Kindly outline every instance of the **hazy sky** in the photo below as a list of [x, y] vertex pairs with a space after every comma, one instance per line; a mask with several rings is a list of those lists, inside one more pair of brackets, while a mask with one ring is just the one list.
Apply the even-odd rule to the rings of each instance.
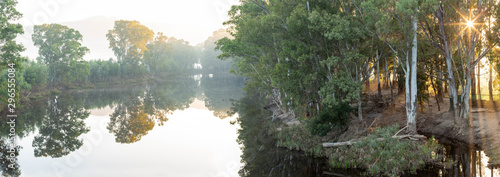
[[[24, 26], [30, 26], [34, 24], [53, 23], [76, 21], [95, 16], [106, 16], [129, 20], [137, 20], [141, 22], [148, 22], [176, 24], [187, 24], [198, 29], [192, 30], [183, 34], [177, 34], [175, 38], [182, 38], [194, 45], [203, 41], [216, 30], [223, 27], [222, 23], [227, 19], [227, 12], [231, 5], [237, 4], [238, 0], [44, 0], [43, 0], [19, 0], [17, 8], [24, 16], [20, 23]], [[171, 28], [175, 28], [174, 24]]]

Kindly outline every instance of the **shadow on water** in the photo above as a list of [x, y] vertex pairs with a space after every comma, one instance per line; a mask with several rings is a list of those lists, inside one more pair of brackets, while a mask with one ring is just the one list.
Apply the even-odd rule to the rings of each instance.
[[245, 164], [239, 172], [240, 176], [250, 176], [254, 177], [273, 176], [323, 176], [323, 171], [327, 168], [326, 159], [317, 159], [307, 156], [300, 152], [294, 151], [290, 151], [286, 149], [276, 147], [276, 141], [272, 133], [270, 133], [270, 119], [271, 113], [263, 109], [263, 98], [259, 96], [253, 96], [247, 95], [236, 103], [233, 109], [239, 114], [238, 120], [241, 127], [239, 131], [238, 141], [242, 146], [242, 160]]

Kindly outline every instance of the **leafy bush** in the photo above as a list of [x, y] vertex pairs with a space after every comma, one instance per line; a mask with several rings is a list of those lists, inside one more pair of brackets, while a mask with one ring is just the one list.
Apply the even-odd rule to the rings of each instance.
[[308, 123], [308, 128], [311, 134], [315, 135], [324, 136], [332, 130], [344, 130], [348, 123], [349, 117], [349, 113], [355, 110], [348, 104], [343, 102], [334, 105], [329, 109], [321, 111], [317, 116], [311, 119]]
[[[374, 176], [380, 175], [389, 176], [398, 176], [405, 172], [413, 173], [420, 168], [424, 167], [425, 163], [437, 157], [433, 153], [441, 146], [432, 138], [423, 143], [418, 141], [404, 140], [395, 139], [390, 137], [398, 130], [398, 126], [390, 126], [392, 127], [381, 128], [377, 129], [371, 134], [357, 142], [353, 145], [348, 147], [341, 147], [336, 149], [334, 153], [330, 156], [330, 162], [333, 168], [352, 168], [367, 169], [367, 175]], [[383, 138], [383, 140], [377, 139], [379, 138]]]

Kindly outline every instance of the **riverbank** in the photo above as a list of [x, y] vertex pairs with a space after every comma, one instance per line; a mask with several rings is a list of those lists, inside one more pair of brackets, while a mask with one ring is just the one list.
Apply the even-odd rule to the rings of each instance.
[[[351, 115], [351, 121], [347, 130], [343, 133], [335, 132], [331, 132], [322, 137], [310, 134], [305, 126], [306, 121], [296, 117], [293, 114], [285, 113], [278, 109], [276, 105], [269, 105], [265, 107], [273, 112], [272, 120], [279, 120], [284, 123], [276, 127], [277, 132], [278, 146], [285, 147], [290, 149], [303, 151], [307, 154], [317, 157], [329, 157], [337, 155], [340, 150], [324, 149], [320, 144], [324, 142], [341, 142], [356, 139], [365, 139], [382, 127], [392, 127], [396, 126], [396, 130], [402, 129], [406, 123], [404, 104], [400, 103], [405, 98], [396, 97], [396, 101], [393, 105], [382, 103], [378, 103], [373, 99], [367, 99], [365, 103], [367, 105], [363, 110], [365, 115], [363, 121], [359, 121], [354, 115]], [[464, 127], [458, 129], [454, 122], [454, 118], [448, 110], [449, 103], [440, 102], [440, 109], [438, 110], [435, 103], [430, 102], [420, 110], [417, 120], [418, 133], [424, 135], [428, 138], [435, 137], [437, 140], [432, 139], [428, 140], [419, 140], [417, 144], [412, 144], [413, 147], [418, 147], [434, 141], [439, 142], [439, 144], [454, 144], [460, 146], [456, 148], [465, 148], [477, 153], [484, 149], [484, 153], [489, 158], [487, 167], [492, 168], [499, 168], [500, 136], [500, 113], [495, 109], [497, 102], [488, 102], [482, 101], [473, 105], [471, 117], [472, 117], [472, 128]], [[430, 166], [434, 166], [440, 169], [447, 169], [451, 167], [453, 162], [445, 162], [442, 156], [434, 159], [425, 158], [426, 168]], [[374, 159], [373, 164], [379, 163], [380, 159]], [[361, 148], [357, 149], [367, 153], [366, 149]], [[427, 153], [438, 152], [437, 148], [435, 151], [427, 151]], [[381, 143], [394, 143], [394, 141]], [[368, 166], [367, 170], [373, 167]], [[464, 145], [469, 147], [460, 147]], [[412, 170], [408, 168], [407, 172]], [[416, 153], [414, 151], [408, 153]]]
[[[392, 137], [398, 135], [400, 127], [396, 125], [375, 128], [366, 130], [366, 124], [362, 123], [356, 119], [350, 121], [349, 127], [345, 130], [337, 130], [331, 131], [325, 136], [312, 135], [307, 124], [307, 119], [296, 118], [293, 114], [283, 113], [275, 106], [269, 105], [265, 107], [273, 112], [272, 120], [281, 120], [274, 128], [277, 141], [277, 146], [299, 151], [316, 158], [328, 158], [328, 163], [334, 172], [342, 172], [348, 169], [355, 169], [358, 175], [368, 175], [372, 176], [383, 175], [392, 176], [406, 174], [413, 174], [427, 166], [432, 165], [437, 165], [443, 168], [450, 165], [439, 162], [443, 161], [443, 156], [439, 155], [433, 155], [440, 147], [432, 137], [428, 140], [412, 137], [406, 138], [401, 137], [395, 138]], [[340, 141], [348, 141], [351, 146], [343, 145], [336, 147], [325, 147], [322, 143], [329, 142], [337, 142]]]
[[[440, 110], [437, 106], [437, 102], [433, 101], [420, 106], [425, 108], [425, 111], [419, 111], [417, 119], [417, 125], [418, 133], [428, 137], [435, 136], [441, 143], [466, 145], [468, 149], [483, 150], [489, 158], [488, 163], [488, 167], [496, 168], [500, 168], [500, 110], [497, 109], [498, 102], [494, 101], [485, 101], [483, 100], [471, 101], [471, 121], [469, 122], [462, 120], [461, 124], [455, 123], [455, 119], [453, 112], [449, 111], [449, 103], [448, 99], [444, 99], [440, 104]], [[406, 123], [404, 103], [404, 98], [398, 97], [394, 106], [385, 108], [384, 111], [375, 114], [377, 118], [373, 125], [382, 127], [396, 124], [405, 125]]]

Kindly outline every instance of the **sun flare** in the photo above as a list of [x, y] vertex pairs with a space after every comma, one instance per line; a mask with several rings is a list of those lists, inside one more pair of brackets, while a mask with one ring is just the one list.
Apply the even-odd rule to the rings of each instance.
[[471, 28], [471, 27], [475, 26], [474, 25], [473, 21], [467, 21], [466, 23], [467, 27]]

